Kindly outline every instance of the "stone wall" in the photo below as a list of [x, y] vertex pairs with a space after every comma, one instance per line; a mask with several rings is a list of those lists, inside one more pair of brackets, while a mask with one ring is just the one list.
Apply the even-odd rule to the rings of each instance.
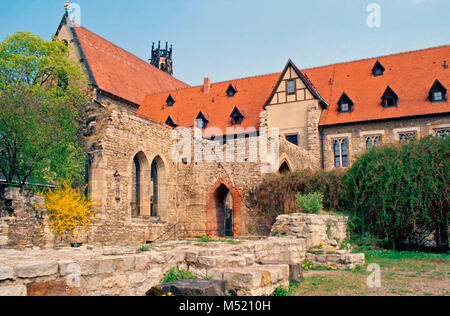
[[0, 296], [11, 295], [71, 295], [94, 296], [101, 295], [142, 296], [155, 285], [159, 284], [165, 273], [172, 267], [189, 270], [201, 277], [209, 276], [217, 280], [227, 280], [227, 289], [239, 295], [270, 295], [277, 286], [289, 286], [289, 266], [285, 264], [276, 264], [262, 266], [256, 263], [260, 260], [284, 260], [300, 263], [304, 260], [306, 252], [305, 239], [279, 238], [269, 238], [268, 240], [254, 241], [244, 241], [240, 244], [185, 242], [169, 242], [153, 245], [150, 251], [137, 254], [135, 248], [115, 247], [89, 248], [31, 251], [24, 252], [11, 250], [0, 250]]
[[348, 218], [344, 216], [305, 214], [292, 214], [290, 215], [280, 215], [277, 219], [272, 229], [272, 234], [277, 235], [301, 237], [305, 238], [307, 241], [307, 247], [310, 248], [322, 243], [328, 243], [330, 240], [339, 243], [343, 241], [347, 238], [347, 226]]
[[450, 128], [450, 117], [447, 113], [442, 115], [438, 115], [419, 118], [411, 118], [399, 120], [377, 121], [361, 123], [357, 123], [335, 126], [324, 127], [324, 153], [325, 169], [329, 170], [334, 168], [334, 153], [333, 146], [335, 140], [347, 139], [349, 142], [349, 161], [352, 162], [356, 160], [358, 156], [366, 152], [366, 142], [368, 137], [379, 137], [383, 144], [395, 143], [399, 141], [399, 134], [405, 132], [414, 132], [418, 138], [430, 135], [436, 135], [436, 130], [446, 127]]
[[37, 247], [50, 247], [54, 245], [53, 237], [46, 223], [46, 217], [47, 213], [45, 209], [38, 208], [37, 205], [42, 205], [44, 201], [43, 197], [37, 196], [31, 191], [10, 187], [12, 188], [5, 188], [2, 199], [4, 203], [0, 218], [0, 248], [11, 247], [23, 249]]
[[[292, 236], [305, 239], [307, 249], [306, 260], [305, 264], [315, 266], [321, 266], [330, 269], [352, 269], [365, 264], [365, 255], [361, 253], [351, 253], [351, 249], [340, 249], [347, 237], [347, 227], [348, 217], [335, 215], [296, 214], [284, 215], [279, 216], [272, 229], [272, 235]], [[349, 248], [347, 244], [345, 248]]]
[[[250, 188], [258, 185], [264, 175], [261, 168], [265, 164], [258, 161], [253, 152], [248, 150], [244, 153], [240, 153], [228, 143], [221, 148], [224, 153], [229, 152], [240, 158], [239, 162], [209, 161], [197, 162], [193, 159], [195, 154], [194, 148], [184, 162], [172, 160], [172, 152], [177, 140], [172, 139], [173, 130], [166, 125], [139, 117], [123, 108], [110, 110], [106, 119], [107, 123], [101, 131], [101, 136], [94, 144], [95, 149], [91, 153], [89, 180], [90, 195], [94, 201], [101, 203], [97, 213], [99, 221], [90, 229], [89, 243], [113, 244], [142, 243], [160, 238], [171, 239], [181, 234], [181, 237], [195, 237], [205, 235], [217, 236], [217, 224], [213, 224], [217, 216], [217, 208], [215, 202], [216, 190], [224, 186], [231, 192], [234, 203], [233, 223], [235, 236], [258, 235], [260, 230], [258, 223], [254, 220], [256, 215], [251, 202]], [[157, 181], [161, 189], [157, 217], [141, 216], [132, 216], [133, 187], [133, 159], [137, 154], [149, 167], [156, 158], [160, 163], [162, 177]], [[317, 166], [317, 159], [298, 147], [292, 148], [281, 141], [290, 158], [298, 169]], [[255, 145], [253, 138], [246, 138], [247, 149]], [[211, 141], [203, 140], [203, 149], [211, 144]], [[143, 178], [150, 178], [150, 172], [146, 166], [147, 175]], [[146, 196], [149, 191], [143, 191]]]

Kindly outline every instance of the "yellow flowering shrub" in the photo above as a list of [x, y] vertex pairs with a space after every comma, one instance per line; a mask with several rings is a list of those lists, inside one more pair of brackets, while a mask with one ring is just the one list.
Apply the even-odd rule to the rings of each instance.
[[92, 207], [98, 204], [90, 201], [83, 192], [85, 188], [72, 188], [72, 182], [65, 181], [58, 184], [55, 189], [49, 189], [42, 193], [45, 199], [45, 207], [49, 213], [48, 222], [50, 228], [54, 235], [58, 235], [63, 238], [68, 235], [72, 237], [75, 237], [89, 225], [94, 221], [95, 213]]

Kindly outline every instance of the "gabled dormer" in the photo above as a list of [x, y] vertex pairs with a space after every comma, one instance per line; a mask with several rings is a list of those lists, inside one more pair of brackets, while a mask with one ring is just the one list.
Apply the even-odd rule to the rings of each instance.
[[165, 124], [173, 128], [177, 128], [178, 127], [177, 120], [171, 118], [173, 117], [169, 116], [166, 121]]
[[170, 95], [169, 95], [166, 101], [166, 103], [168, 107], [172, 107], [174, 106], [175, 102], [174, 98]]
[[382, 103], [383, 107], [387, 108], [392, 107], [397, 107], [399, 98], [397, 94], [388, 86], [384, 93], [382, 97]]
[[196, 127], [201, 129], [205, 129], [206, 128], [208, 123], [210, 122], [205, 115], [201, 112], [200, 112], [197, 117], [195, 123], [196, 123]]
[[237, 92], [236, 88], [231, 84], [230, 84], [226, 92], [228, 97], [234, 97]]
[[338, 111], [341, 113], [348, 113], [353, 111], [353, 108], [354, 104], [351, 99], [347, 96], [345, 92], [344, 92], [338, 102]]
[[375, 77], [382, 76], [384, 75], [385, 69], [383, 65], [378, 61], [377, 61], [374, 66], [372, 70], [372, 72]]
[[265, 109], [270, 106], [277, 105], [314, 100], [318, 100], [323, 108], [327, 108], [329, 106], [326, 102], [320, 95], [318, 91], [308, 77], [306, 73], [304, 73], [289, 59], [285, 67], [280, 76], [263, 108]]
[[230, 114], [231, 119], [231, 123], [233, 126], [237, 125], [241, 125], [243, 120], [245, 117], [240, 111], [238, 108], [239, 107], [235, 107], [231, 115]]
[[434, 103], [439, 102], [443, 102], [447, 101], [446, 95], [447, 91], [447, 89], [437, 80], [436, 80], [429, 92], [429, 100]]

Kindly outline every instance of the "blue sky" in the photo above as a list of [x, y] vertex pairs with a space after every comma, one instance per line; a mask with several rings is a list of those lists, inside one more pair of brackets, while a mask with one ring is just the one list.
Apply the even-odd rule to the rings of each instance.
[[[450, 1], [446, 0], [279, 0], [171, 0], [164, 1], [144, 0], [76, 0], [81, 8], [81, 21], [82, 25], [143, 59], [149, 59], [152, 41], [168, 41], [174, 45], [175, 76], [191, 85], [201, 84], [204, 77], [210, 77], [214, 82], [281, 71], [289, 57], [301, 68], [306, 68], [412, 50], [450, 44]], [[54, 34], [64, 11], [64, 0], [0, 0], [0, 40], [17, 31], [29, 31], [48, 39]], [[369, 3], [378, 3], [381, 9], [381, 28], [368, 28], [366, 20], [370, 13], [366, 11]]]

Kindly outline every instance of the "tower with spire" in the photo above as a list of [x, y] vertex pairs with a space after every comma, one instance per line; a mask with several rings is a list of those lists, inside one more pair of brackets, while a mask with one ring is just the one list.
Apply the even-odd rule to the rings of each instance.
[[173, 75], [173, 58], [172, 60], [173, 52], [173, 48], [171, 44], [169, 50], [168, 42], [166, 42], [165, 49], [161, 49], [161, 43], [159, 40], [158, 45], [156, 49], [154, 41], [152, 45], [152, 50], [150, 62], [152, 65], [165, 72], [171, 75]]

